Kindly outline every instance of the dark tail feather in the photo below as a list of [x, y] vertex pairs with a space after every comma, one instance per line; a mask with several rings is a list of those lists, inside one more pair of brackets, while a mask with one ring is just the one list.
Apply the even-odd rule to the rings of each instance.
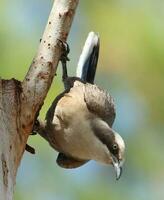
[[99, 46], [100, 46], [99, 42], [99, 38], [98, 34], [94, 33], [95, 32], [90, 32], [88, 35], [87, 39], [84, 46], [81, 54], [80, 57], [77, 68], [76, 75], [78, 77], [84, 81], [88, 82], [93, 84], [94, 82], [95, 75], [96, 71], [99, 54]]

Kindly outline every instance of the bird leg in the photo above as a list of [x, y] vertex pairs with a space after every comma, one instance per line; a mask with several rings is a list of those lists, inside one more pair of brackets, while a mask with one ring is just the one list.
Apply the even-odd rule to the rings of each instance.
[[69, 58], [66, 56], [69, 54], [70, 50], [69, 45], [67, 43], [60, 40], [59, 39], [60, 43], [61, 46], [62, 50], [62, 51], [61, 55], [60, 60], [62, 64], [62, 68], [63, 72], [62, 79], [64, 83], [65, 81], [68, 77], [67, 70], [67, 61], [69, 61]]

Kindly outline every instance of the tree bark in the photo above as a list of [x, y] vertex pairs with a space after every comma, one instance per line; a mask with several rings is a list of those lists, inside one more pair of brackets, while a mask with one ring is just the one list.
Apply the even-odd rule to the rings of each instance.
[[26, 76], [22, 82], [14, 79], [7, 80], [0, 79], [0, 199], [5, 200], [12, 200], [17, 171], [23, 154], [25, 149], [26, 143], [33, 126], [36, 114], [40, 109], [46, 96], [52, 82], [52, 80], [56, 72], [56, 70], [61, 53], [61, 51], [58, 38], [64, 42], [67, 38], [72, 22], [76, 8], [78, 4], [78, 0], [55, 0], [40, 45]]

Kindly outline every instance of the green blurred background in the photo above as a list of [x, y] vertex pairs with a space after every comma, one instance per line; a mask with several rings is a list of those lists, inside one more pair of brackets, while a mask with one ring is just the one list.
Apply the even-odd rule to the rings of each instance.
[[[37, 153], [33, 156], [26, 152], [19, 168], [15, 193], [15, 200], [101, 200], [155, 200], [164, 200], [164, 125], [163, 121], [164, 117], [164, 91], [163, 93], [164, 84], [164, 1], [158, 0], [110, 0], [92, 1], [82, 0], [79, 4], [70, 34], [68, 40], [71, 50], [70, 56], [69, 70], [70, 74], [74, 74], [80, 53], [88, 32], [92, 30], [99, 33], [101, 38], [101, 44], [100, 55], [96, 79], [96, 83], [110, 92], [115, 99], [117, 110], [117, 117], [114, 124], [114, 128], [122, 135], [126, 142], [126, 161], [122, 178], [118, 181], [115, 180], [115, 174], [113, 168], [109, 166], [103, 166], [93, 161], [78, 169], [70, 170], [65, 170], [58, 167], [55, 161], [57, 153], [49, 147], [48, 143], [38, 136], [30, 136], [28, 143], [34, 147]], [[0, 0], [0, 76], [6, 79], [14, 77], [20, 80], [24, 77], [35, 54], [47, 20], [53, 1], [43, 0]], [[61, 81], [60, 66], [58, 69], [58, 75], [48, 94], [41, 112], [41, 118], [44, 118], [46, 111], [55, 97], [63, 88]]]

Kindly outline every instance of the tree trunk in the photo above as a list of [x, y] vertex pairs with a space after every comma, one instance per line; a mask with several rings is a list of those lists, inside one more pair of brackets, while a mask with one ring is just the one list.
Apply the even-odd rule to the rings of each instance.
[[36, 114], [40, 109], [49, 89], [53, 79], [61, 53], [61, 51], [58, 39], [66, 41], [78, 2], [78, 0], [55, 0], [48, 21], [44, 34], [37, 53], [29, 69], [27, 74], [22, 82], [14, 79], [8, 80], [0, 79], [0, 199], [5, 200], [12, 200], [17, 171], [23, 154], [25, 149], [26, 143], [33, 126]]

